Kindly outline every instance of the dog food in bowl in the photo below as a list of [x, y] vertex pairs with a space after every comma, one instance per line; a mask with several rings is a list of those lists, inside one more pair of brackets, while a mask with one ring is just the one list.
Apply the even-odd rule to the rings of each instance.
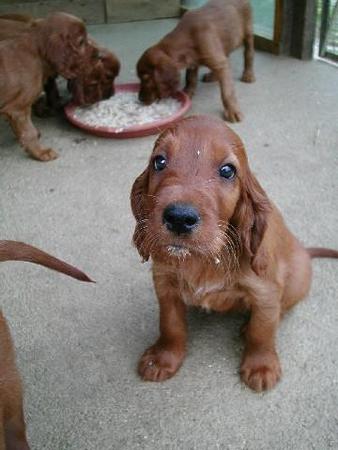
[[109, 99], [98, 102], [90, 106], [82, 107], [70, 104], [65, 107], [65, 114], [69, 121], [75, 125], [93, 134], [108, 137], [113, 137], [118, 138], [143, 136], [158, 133], [175, 121], [184, 115], [191, 105], [189, 97], [183, 92], [177, 92], [174, 96], [154, 102], [150, 105], [145, 105], [138, 100], [138, 84], [126, 84], [116, 86], [116, 94]]
[[150, 105], [144, 105], [138, 99], [137, 93], [127, 92], [120, 92], [110, 98], [96, 103], [96, 104], [86, 107], [77, 107], [74, 111], [74, 117], [78, 119], [83, 123], [94, 127], [98, 127], [102, 126], [116, 129], [116, 132], [123, 131], [127, 128], [136, 125], [141, 125], [163, 119], [176, 113], [179, 109], [181, 105], [179, 101], [171, 97], [155, 102]]

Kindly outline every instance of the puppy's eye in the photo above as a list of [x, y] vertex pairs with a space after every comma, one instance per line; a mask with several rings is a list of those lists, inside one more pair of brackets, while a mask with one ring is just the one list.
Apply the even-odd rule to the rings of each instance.
[[155, 156], [155, 157], [153, 161], [153, 166], [155, 171], [161, 171], [166, 167], [167, 163], [165, 156], [159, 155]]
[[234, 178], [236, 174], [236, 168], [231, 164], [226, 164], [222, 166], [221, 166], [219, 170], [220, 176], [229, 180]]

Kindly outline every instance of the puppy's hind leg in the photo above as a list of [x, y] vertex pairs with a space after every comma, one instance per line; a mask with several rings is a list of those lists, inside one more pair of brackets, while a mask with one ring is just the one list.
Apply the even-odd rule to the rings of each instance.
[[275, 298], [258, 299], [252, 307], [250, 319], [245, 331], [245, 338], [246, 342], [240, 370], [242, 380], [252, 389], [259, 392], [273, 388], [279, 380], [281, 375], [281, 369], [279, 360], [276, 349], [275, 338], [280, 318], [280, 299], [278, 294], [271, 291], [271, 295]]
[[297, 243], [296, 251], [294, 251], [290, 264], [289, 274], [287, 280], [283, 297], [281, 301], [282, 313], [287, 311], [308, 295], [310, 289], [312, 274], [312, 268], [310, 255], [301, 244]]

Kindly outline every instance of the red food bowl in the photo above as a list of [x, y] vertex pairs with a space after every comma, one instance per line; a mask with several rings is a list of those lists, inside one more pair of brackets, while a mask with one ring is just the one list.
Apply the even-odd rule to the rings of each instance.
[[[172, 96], [181, 103], [181, 107], [173, 114], [164, 119], [158, 120], [141, 125], [138, 125], [127, 127], [122, 130], [118, 128], [103, 126], [94, 126], [83, 123], [79, 118], [75, 117], [75, 111], [77, 105], [70, 103], [66, 105], [64, 109], [67, 119], [74, 125], [84, 130], [89, 133], [99, 136], [110, 138], [131, 138], [145, 136], [159, 133], [182, 117], [188, 111], [191, 106], [191, 101], [187, 94], [182, 91], [179, 91]], [[139, 83], [128, 83], [115, 86], [115, 92], [138, 92], [139, 88]]]

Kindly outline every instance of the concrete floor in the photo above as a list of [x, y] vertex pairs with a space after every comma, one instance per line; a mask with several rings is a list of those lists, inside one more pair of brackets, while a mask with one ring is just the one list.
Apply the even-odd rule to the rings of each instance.
[[[239, 381], [238, 370], [242, 346], [238, 333], [243, 318], [192, 311], [189, 316], [190, 335], [188, 356], [177, 376], [162, 384], [143, 383], [135, 371], [139, 355], [157, 336], [158, 310], [153, 290], [149, 265], [142, 265], [131, 241], [134, 224], [129, 205], [129, 192], [134, 179], [146, 165], [155, 137], [116, 141], [84, 135], [60, 117], [48, 120], [33, 119], [42, 132], [42, 140], [59, 151], [61, 157], [55, 162], [41, 163], [28, 159], [19, 147], [6, 123], [0, 122], [0, 238], [24, 240], [78, 265], [97, 281], [97, 285], [85, 285], [39, 267], [21, 263], [2, 264], [0, 268], [1, 304], [11, 326], [25, 388], [25, 409], [30, 443], [34, 450], [186, 449], [315, 450], [338, 449], [338, 261], [326, 260], [315, 261], [313, 286], [309, 297], [286, 317], [280, 328], [278, 343], [284, 374], [283, 379], [273, 391], [263, 394], [254, 394]], [[305, 62], [258, 52], [256, 56], [257, 83], [249, 86], [238, 81], [242, 68], [242, 53], [237, 51], [232, 58], [236, 89], [245, 120], [232, 127], [243, 137], [253, 169], [272, 199], [278, 204], [291, 228], [305, 244], [338, 247], [338, 101], [338, 74], [336, 68], [317, 62]], [[170, 20], [96, 27], [90, 31], [102, 43], [116, 51], [124, 64], [119, 82], [135, 81], [134, 64], [143, 50], [173, 27], [174, 22]], [[221, 104], [217, 85], [200, 83], [191, 112], [221, 115]]]

